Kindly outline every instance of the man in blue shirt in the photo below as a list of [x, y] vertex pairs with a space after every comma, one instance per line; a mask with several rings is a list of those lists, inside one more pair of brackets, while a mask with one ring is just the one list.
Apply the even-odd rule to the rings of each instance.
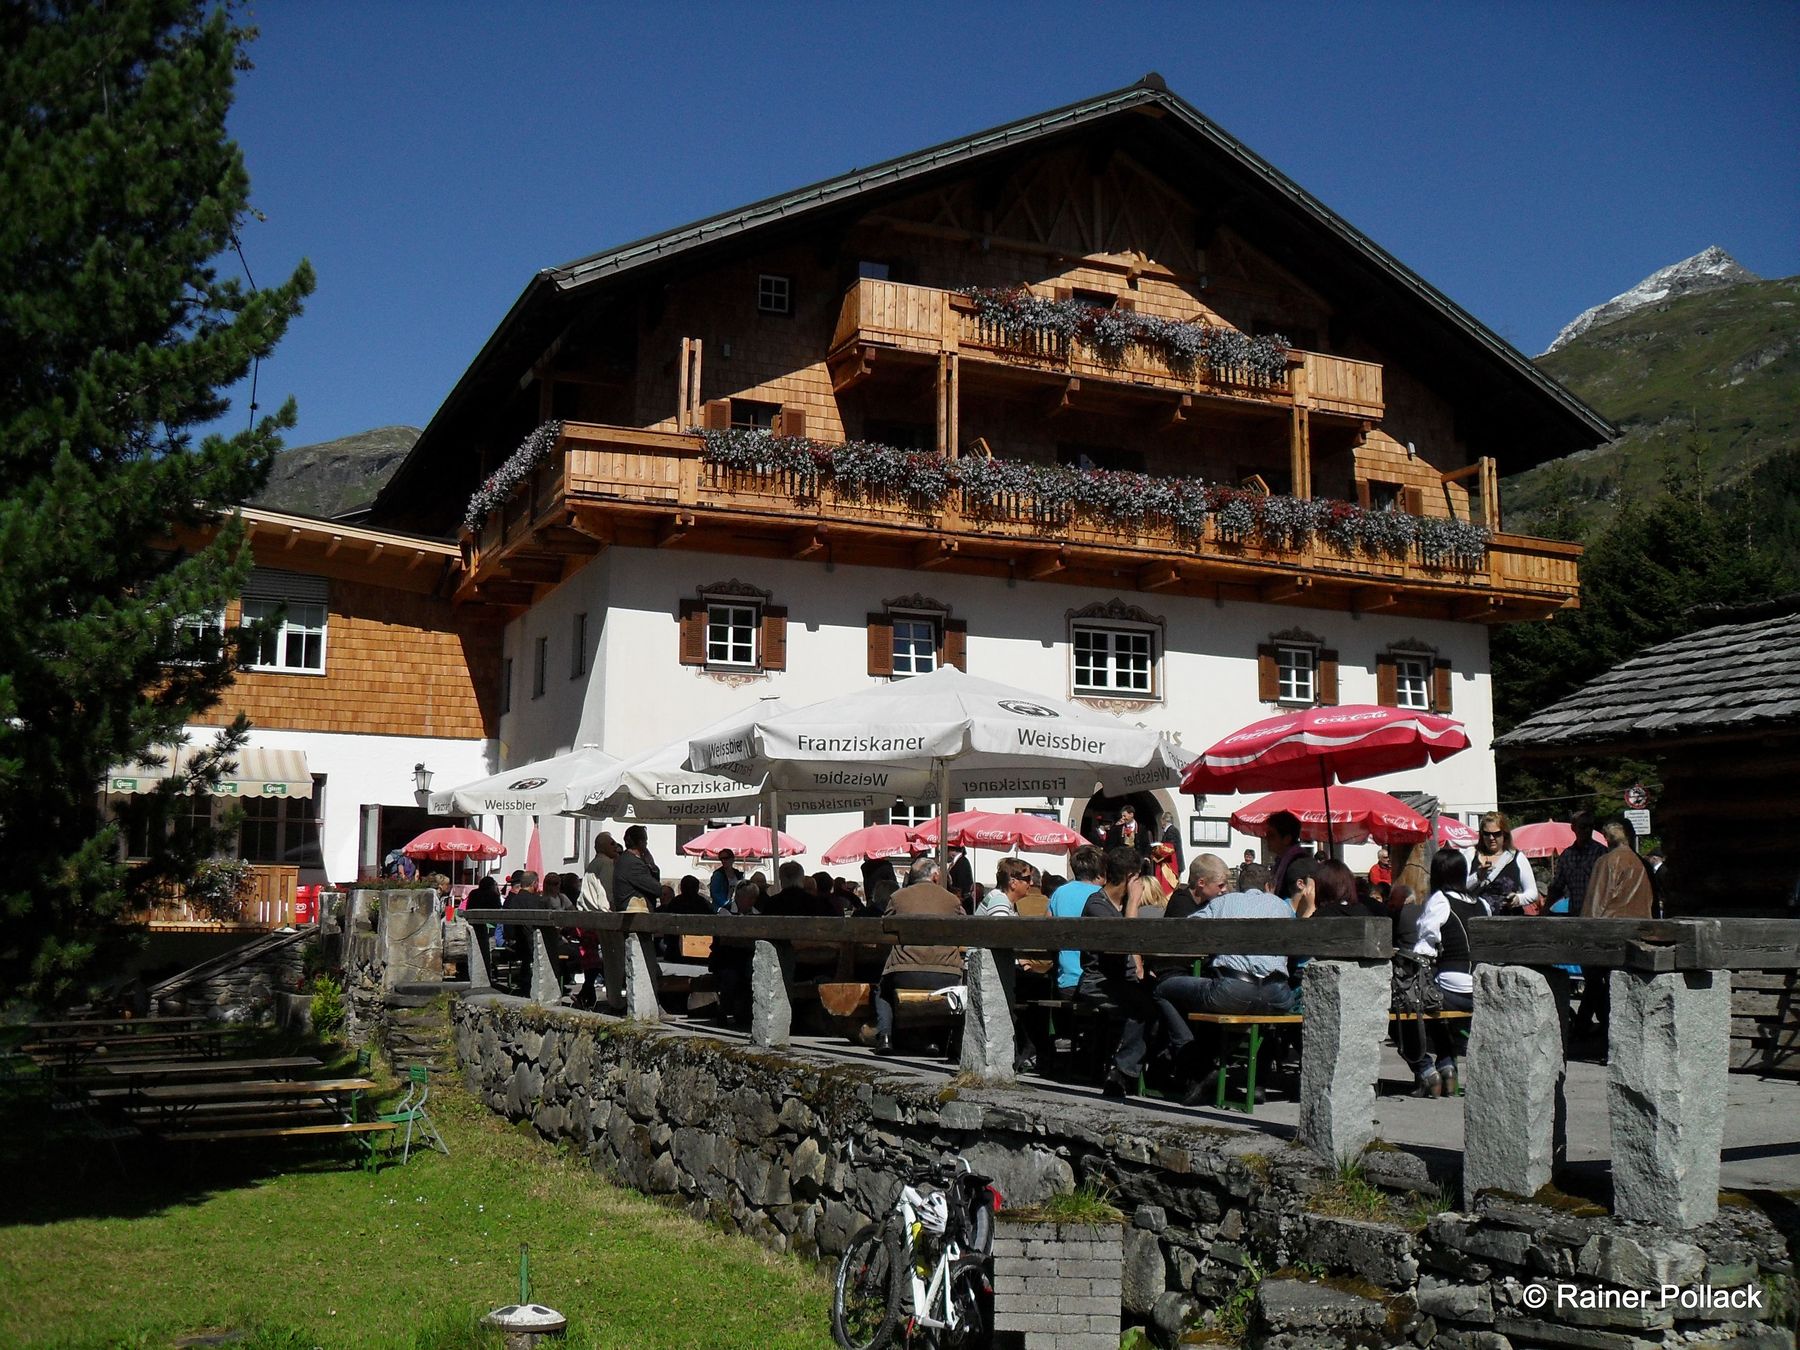
[[730, 905], [737, 887], [743, 880], [742, 874], [734, 867], [735, 855], [731, 849], [721, 849], [718, 856], [718, 866], [712, 875], [709, 888], [712, 907], [715, 912], [725, 911]]
[[[1080, 917], [1088, 899], [1101, 888], [1098, 883], [1102, 860], [1101, 850], [1091, 845], [1083, 845], [1070, 854], [1071, 880], [1056, 889], [1048, 901], [1050, 917], [1073, 918]], [[1063, 950], [1058, 955], [1056, 982], [1058, 992], [1069, 996], [1080, 982], [1082, 969], [1082, 958], [1080, 950]]]
[[[1294, 1000], [1285, 956], [1222, 954], [1209, 958], [1204, 976], [1170, 975], [1156, 985], [1155, 998], [1168, 1035], [1169, 1046], [1193, 1085], [1183, 1099], [1189, 1105], [1198, 1104], [1205, 1095], [1211, 1077], [1201, 1071], [1200, 1050], [1187, 1016], [1191, 1011], [1238, 1015], [1289, 1012]], [[1202, 877], [1202, 891], [1213, 891], [1217, 896], [1191, 917], [1197, 920], [1231, 918], [1294, 919], [1294, 912], [1288, 902], [1266, 892], [1268, 870], [1257, 864], [1246, 864], [1239, 873], [1240, 891], [1224, 894], [1229, 875], [1223, 860], [1204, 854], [1194, 864]]]

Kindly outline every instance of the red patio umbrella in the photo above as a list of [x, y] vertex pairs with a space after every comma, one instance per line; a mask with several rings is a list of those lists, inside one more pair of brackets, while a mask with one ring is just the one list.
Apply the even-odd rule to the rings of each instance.
[[1473, 828], [1462, 822], [1446, 816], [1439, 816], [1436, 839], [1437, 844], [1460, 848], [1472, 847], [1478, 840], [1477, 832]]
[[1182, 777], [1181, 790], [1191, 793], [1266, 791], [1319, 786], [1328, 805], [1330, 784], [1420, 767], [1466, 749], [1470, 743], [1461, 723], [1446, 716], [1374, 705], [1317, 706], [1259, 721], [1227, 736], [1200, 756]]
[[[1048, 818], [1022, 813], [999, 813], [971, 810], [949, 816], [950, 844], [962, 847], [1064, 854], [1088, 842], [1078, 832]], [[928, 847], [936, 847], [942, 818], [935, 818], [912, 831], [913, 842]]]
[[[1511, 831], [1514, 848], [1528, 858], [1535, 859], [1549, 857], [1565, 850], [1575, 842], [1575, 834], [1571, 825], [1563, 822], [1549, 821], [1518, 826]], [[1597, 831], [1592, 836], [1595, 842], [1604, 844], [1604, 839]]]
[[464, 827], [441, 827], [426, 831], [403, 846], [402, 852], [412, 858], [448, 861], [461, 858], [490, 860], [502, 857], [506, 851], [505, 845], [485, 833]]
[[[1424, 840], [1431, 831], [1428, 821], [1396, 798], [1372, 789], [1345, 787], [1332, 794], [1329, 809], [1331, 823], [1330, 838], [1336, 843], [1359, 843], [1371, 841], [1384, 845], [1412, 844]], [[1326, 809], [1323, 788], [1307, 788], [1269, 794], [1240, 809], [1229, 818], [1233, 829], [1261, 838], [1266, 832], [1268, 818], [1278, 811], [1287, 810], [1300, 819], [1303, 839], [1314, 842], [1326, 839]]]
[[[704, 832], [683, 846], [681, 851], [688, 856], [716, 859], [723, 850], [731, 850], [735, 857], [743, 859], [763, 859], [772, 857], [770, 831], [766, 826], [741, 824]], [[778, 840], [780, 857], [785, 858], [805, 854], [806, 848], [797, 837], [781, 832]]]
[[904, 825], [880, 824], [855, 830], [836, 841], [823, 855], [822, 862], [827, 865], [882, 859], [909, 859], [918, 851], [911, 842], [911, 830]]

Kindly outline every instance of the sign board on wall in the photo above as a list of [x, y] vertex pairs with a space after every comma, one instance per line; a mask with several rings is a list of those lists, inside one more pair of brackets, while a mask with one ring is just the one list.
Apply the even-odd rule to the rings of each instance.
[[1651, 813], [1646, 809], [1628, 809], [1623, 812], [1623, 816], [1640, 838], [1651, 833]]
[[1230, 821], [1228, 817], [1214, 817], [1192, 816], [1190, 820], [1190, 845], [1195, 847], [1214, 846], [1229, 846], [1231, 839]]

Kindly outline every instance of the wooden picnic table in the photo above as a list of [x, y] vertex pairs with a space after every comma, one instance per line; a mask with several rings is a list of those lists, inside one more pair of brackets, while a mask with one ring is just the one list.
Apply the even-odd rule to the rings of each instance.
[[119, 1027], [129, 1031], [145, 1027], [162, 1028], [206, 1022], [206, 1016], [198, 1014], [139, 1017], [111, 1017], [40, 1020], [24, 1023], [25, 1029], [36, 1032], [52, 1032], [70, 1029], [93, 1029]]
[[282, 1056], [276, 1057], [111, 1063], [100, 1066], [108, 1075], [119, 1080], [133, 1098], [157, 1083], [170, 1083], [188, 1080], [264, 1074], [293, 1077], [303, 1071], [323, 1067], [323, 1062], [314, 1056]]
[[154, 1054], [177, 1050], [190, 1050], [200, 1055], [211, 1056], [218, 1054], [231, 1028], [214, 1025], [182, 1028], [164, 1032], [106, 1034], [95, 1036], [51, 1036], [23, 1048], [44, 1061], [60, 1060], [64, 1068], [73, 1070], [92, 1057], [108, 1055], [112, 1050], [149, 1051]]
[[[136, 1099], [148, 1108], [155, 1108], [163, 1128], [168, 1129], [201, 1112], [199, 1108], [236, 1105], [265, 1106], [272, 1112], [316, 1101], [335, 1108], [343, 1120], [356, 1121], [357, 1099], [361, 1093], [376, 1089], [377, 1083], [364, 1077], [347, 1078], [171, 1084], [141, 1088]], [[260, 1122], [250, 1120], [239, 1123], [254, 1126]]]

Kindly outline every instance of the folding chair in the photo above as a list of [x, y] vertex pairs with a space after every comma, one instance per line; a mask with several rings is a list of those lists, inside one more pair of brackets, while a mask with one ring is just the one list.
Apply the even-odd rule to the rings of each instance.
[[428, 1078], [429, 1072], [427, 1066], [415, 1065], [408, 1069], [408, 1088], [406, 1094], [394, 1111], [377, 1115], [378, 1120], [406, 1126], [406, 1134], [403, 1149], [403, 1165], [410, 1159], [410, 1144], [416, 1127], [422, 1143], [434, 1148], [448, 1156], [449, 1151], [426, 1110], [426, 1103], [429, 1093]]

